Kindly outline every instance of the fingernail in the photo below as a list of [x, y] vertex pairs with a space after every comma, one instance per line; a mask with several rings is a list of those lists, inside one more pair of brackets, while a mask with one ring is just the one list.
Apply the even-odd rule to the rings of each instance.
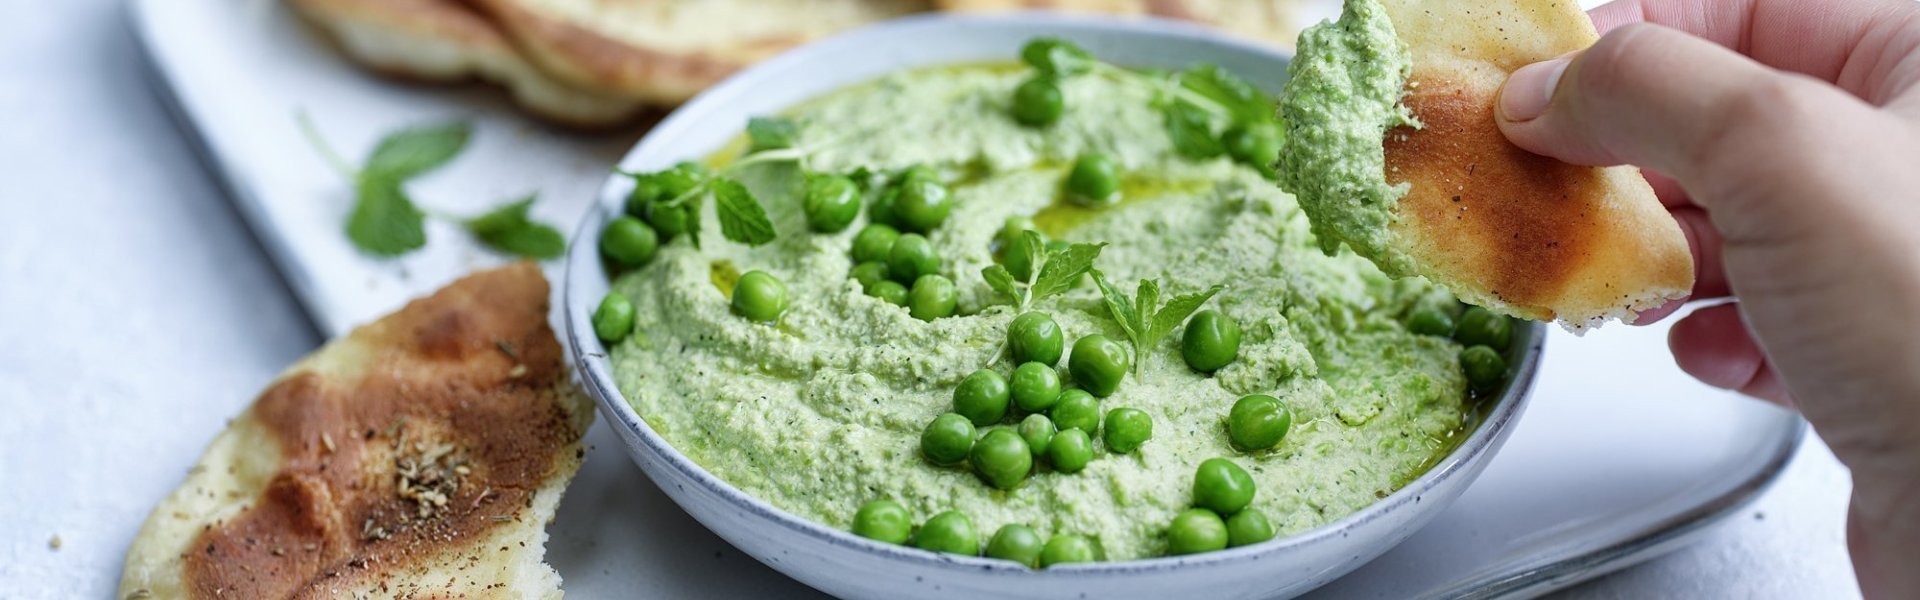
[[1502, 119], [1511, 122], [1523, 122], [1533, 120], [1545, 112], [1562, 77], [1571, 62], [1571, 58], [1559, 58], [1528, 65], [1517, 70], [1512, 74], [1502, 89], [1499, 105]]

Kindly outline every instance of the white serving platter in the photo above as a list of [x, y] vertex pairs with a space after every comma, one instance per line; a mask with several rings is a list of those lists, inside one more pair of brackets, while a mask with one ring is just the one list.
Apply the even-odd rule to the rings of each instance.
[[[524, 119], [493, 89], [404, 86], [366, 75], [349, 64], [275, 0], [134, 0], [132, 15], [160, 87], [180, 120], [322, 332], [333, 335], [372, 319], [469, 271], [507, 260], [479, 248], [452, 226], [434, 225], [427, 249], [397, 260], [370, 259], [349, 246], [341, 230], [352, 192], [302, 137], [295, 118], [303, 110], [350, 160], [359, 157], [383, 132], [448, 117], [470, 119], [478, 131], [468, 151], [449, 166], [410, 184], [409, 191], [429, 210], [467, 215], [534, 190], [542, 194], [534, 215], [570, 232], [610, 170], [639, 133], [590, 136], [556, 131]], [[1531, 406], [1501, 453], [1460, 500], [1402, 546], [1311, 596], [1331, 598], [1505, 598], [1537, 595], [1669, 551], [1748, 502], [1778, 474], [1803, 437], [1801, 421], [1788, 413], [1700, 385], [1675, 369], [1665, 349], [1665, 327], [1610, 327], [1579, 338], [1555, 332]], [[595, 425], [587, 464], [570, 489], [550, 533], [549, 556], [575, 597], [798, 597], [818, 594], [743, 556], [693, 521], [641, 475], [603, 425]]]

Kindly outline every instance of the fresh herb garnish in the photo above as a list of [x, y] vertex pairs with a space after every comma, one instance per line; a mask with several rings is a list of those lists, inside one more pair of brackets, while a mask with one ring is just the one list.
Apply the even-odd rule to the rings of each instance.
[[992, 265], [982, 270], [982, 275], [989, 287], [1012, 300], [1017, 312], [1022, 312], [1038, 301], [1071, 290], [1088, 271], [1106, 244], [1093, 244], [1079, 243], [1049, 251], [1037, 233], [1028, 230], [1022, 232], [1023, 242], [1031, 267], [1027, 281], [1019, 281], [1002, 265]]
[[776, 232], [764, 208], [743, 184], [729, 179], [718, 179], [710, 185], [714, 196], [716, 212], [724, 236], [730, 240], [755, 246], [767, 243], [776, 237]]
[[1163, 306], [1160, 302], [1160, 289], [1157, 281], [1143, 278], [1137, 286], [1134, 298], [1129, 299], [1108, 282], [1101, 271], [1094, 269], [1090, 272], [1112, 317], [1128, 336], [1134, 349], [1136, 373], [1144, 369], [1145, 354], [1219, 292], [1223, 290], [1223, 286], [1216, 285], [1202, 292], [1173, 297]]
[[[341, 176], [355, 182], [355, 204], [346, 221], [346, 236], [362, 251], [381, 257], [395, 257], [418, 249], [426, 245], [425, 213], [404, 190], [405, 181], [446, 164], [463, 150], [473, 134], [471, 124], [462, 120], [408, 128], [387, 135], [378, 142], [359, 169], [354, 168], [326, 143], [304, 110], [296, 117], [309, 142]], [[471, 219], [459, 219], [462, 225], [489, 247], [514, 255], [543, 259], [555, 258], [564, 252], [565, 237], [550, 226], [532, 221], [526, 212], [533, 200], [532, 196]]]
[[799, 130], [797, 124], [788, 119], [768, 117], [751, 117], [747, 126], [747, 134], [749, 141], [749, 153], [792, 148], [796, 146]]
[[[1229, 154], [1236, 160], [1256, 168], [1272, 177], [1269, 163], [1277, 158], [1277, 150], [1268, 156], [1267, 151], [1279, 147], [1281, 132], [1276, 100], [1253, 84], [1216, 65], [1201, 63], [1183, 71], [1131, 70], [1100, 62], [1082, 48], [1059, 38], [1038, 38], [1027, 43], [1021, 50], [1022, 61], [1039, 71], [1038, 77], [1061, 79], [1088, 73], [1102, 76], [1122, 84], [1150, 89], [1155, 97], [1154, 104], [1178, 155], [1199, 161]], [[1240, 135], [1237, 146], [1223, 139], [1229, 135]]]
[[556, 258], [565, 253], [566, 239], [556, 228], [529, 219], [529, 209], [537, 197], [531, 194], [523, 199], [506, 204], [484, 214], [465, 221], [466, 228], [486, 245], [498, 251], [519, 256], [544, 260]]

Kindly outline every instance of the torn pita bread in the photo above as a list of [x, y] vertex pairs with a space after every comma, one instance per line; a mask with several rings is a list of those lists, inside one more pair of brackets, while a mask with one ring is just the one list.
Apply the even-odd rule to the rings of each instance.
[[1575, 331], [1652, 308], [1689, 294], [1694, 276], [1691, 255], [1682, 232], [1634, 167], [1586, 168], [1529, 153], [1509, 143], [1498, 129], [1493, 111], [1499, 89], [1513, 69], [1585, 48], [1599, 38], [1578, 4], [1561, 0], [1358, 0], [1379, 3], [1413, 60], [1402, 104], [1422, 125], [1397, 127], [1385, 133], [1384, 156], [1388, 183], [1409, 185], [1393, 209], [1388, 238], [1391, 248], [1411, 259], [1411, 271], [1448, 288], [1465, 301], [1522, 318], [1559, 321]]
[[505, 87], [520, 106], [544, 119], [572, 127], [590, 128], [632, 123], [647, 105], [631, 98], [588, 90], [565, 84], [545, 74], [523, 58], [499, 28], [459, 0], [288, 0], [298, 14], [328, 34], [346, 55], [369, 69], [392, 77], [437, 82], [458, 82], [477, 79]]
[[590, 406], [571, 385], [561, 350], [548, 324], [548, 287], [536, 265], [523, 263], [469, 276], [381, 320], [353, 331], [292, 366], [214, 440], [184, 483], [154, 509], [128, 551], [119, 592], [120, 598], [331, 598], [392, 597], [560, 598], [559, 575], [542, 562], [546, 523], [552, 520], [564, 489], [582, 460], [581, 436], [593, 417]]
[[469, 0], [509, 34], [523, 54], [556, 79], [582, 88], [658, 104], [678, 104], [743, 67], [810, 40], [883, 20], [931, 9], [928, 0], [661, 0], [642, 2], [609, 2], [602, 0]]
[[1182, 20], [1210, 26], [1254, 40], [1290, 47], [1297, 33], [1295, 12], [1299, 0], [934, 0], [941, 11], [1052, 10], [1099, 13], [1128, 16], [1149, 16]]

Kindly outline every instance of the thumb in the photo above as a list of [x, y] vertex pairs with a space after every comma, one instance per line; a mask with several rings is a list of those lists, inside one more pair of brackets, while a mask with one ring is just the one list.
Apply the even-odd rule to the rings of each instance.
[[1782, 140], [1813, 134], [1810, 105], [1832, 103], [1831, 94], [1845, 95], [1807, 79], [1781, 74], [1723, 47], [1670, 28], [1648, 24], [1631, 24], [1615, 29], [1588, 50], [1515, 70], [1503, 88], [1495, 110], [1498, 124], [1511, 141], [1524, 149], [1575, 164], [1594, 165], [1632, 164], [1665, 173], [1682, 182], [1712, 181], [1730, 167], [1751, 171], [1755, 165], [1738, 157], [1751, 157], [1756, 141], [1775, 149]]

